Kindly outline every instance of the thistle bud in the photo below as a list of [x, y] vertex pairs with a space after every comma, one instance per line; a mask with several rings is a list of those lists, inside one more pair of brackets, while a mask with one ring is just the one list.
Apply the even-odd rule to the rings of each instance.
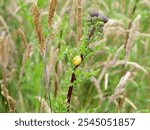
[[103, 28], [101, 27], [99, 27], [98, 30], [100, 33], [103, 33]]
[[104, 14], [100, 13], [98, 17], [98, 19], [104, 22], [105, 23], [109, 22], [108, 21], [108, 16], [107, 18]]
[[100, 21], [97, 23], [97, 26], [102, 27], [104, 27], [104, 23]]
[[98, 17], [99, 16], [99, 12], [94, 10], [92, 11], [89, 12], [89, 13], [91, 17]]

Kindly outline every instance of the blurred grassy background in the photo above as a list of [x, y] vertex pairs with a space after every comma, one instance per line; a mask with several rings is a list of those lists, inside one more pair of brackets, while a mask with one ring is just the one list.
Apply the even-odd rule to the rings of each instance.
[[[86, 63], [82, 66], [84, 71], [92, 68], [101, 69], [99, 73], [95, 76], [96, 80], [101, 74], [101, 80], [99, 84], [103, 93], [104, 101], [100, 102], [97, 90], [91, 79], [88, 80], [81, 84], [77, 84], [76, 86], [71, 104], [71, 112], [103, 112], [107, 106], [109, 98], [113, 93], [122, 76], [122, 65], [106, 66], [114, 57], [117, 51], [126, 41], [126, 34], [129, 30], [129, 25], [139, 14], [141, 17], [139, 27], [137, 29], [133, 44], [131, 48], [129, 59], [130, 62], [135, 63], [127, 65], [126, 71], [131, 71], [132, 75], [126, 85], [124, 94], [126, 98], [120, 111], [118, 111], [116, 103], [109, 106], [108, 112], [150, 112], [150, 59], [149, 61], [150, 53], [150, 0], [82, 0], [82, 20], [83, 28], [87, 27], [86, 26], [85, 22], [88, 15], [88, 11], [92, 9], [103, 11], [110, 19], [104, 30], [105, 45]], [[0, 14], [1, 18], [0, 23], [0, 36], [10, 35], [11, 39], [11, 47], [9, 60], [9, 64], [7, 68], [8, 77], [7, 86], [10, 94], [15, 100], [17, 104], [17, 112], [39, 112], [39, 102], [36, 97], [41, 95], [43, 78], [43, 65], [39, 50], [38, 43], [34, 30], [31, 10], [34, 0], [0, 0]], [[57, 54], [55, 63], [52, 68], [50, 81], [52, 110], [54, 112], [66, 112], [66, 98], [68, 86], [66, 79], [69, 79], [68, 68], [68, 61], [66, 54], [70, 48], [73, 48], [77, 46], [76, 41], [76, 4], [75, 0], [58, 0], [58, 5], [54, 16], [52, 32], [54, 31], [60, 18], [60, 28], [56, 36], [51, 42], [54, 48], [60, 46], [60, 50]], [[18, 85], [20, 70], [22, 66], [22, 61], [24, 49], [21, 43], [21, 39], [18, 33], [19, 27], [23, 30], [26, 36], [28, 44], [31, 41], [32, 47], [30, 57], [26, 62], [24, 68], [24, 73], [21, 80], [21, 87], [20, 87], [23, 99], [21, 105], [18, 96]], [[42, 24], [45, 36], [48, 36], [47, 20], [48, 10], [48, 0], [36, 0], [41, 13]], [[8, 112], [8, 108], [4, 97], [0, 94], [0, 112]], [[117, 61], [118, 62], [124, 59], [125, 50], [122, 48], [118, 54]], [[55, 92], [56, 82], [58, 88], [56, 98], [55, 96]], [[108, 87], [106, 90], [106, 78], [108, 76]], [[2, 82], [2, 75], [0, 74], [0, 82]], [[2, 22], [2, 18], [5, 23], [5, 27]], [[9, 78], [9, 74], [13, 71], [13, 73]], [[0, 72], [3, 70], [0, 67]], [[44, 101], [48, 103], [48, 100]]]

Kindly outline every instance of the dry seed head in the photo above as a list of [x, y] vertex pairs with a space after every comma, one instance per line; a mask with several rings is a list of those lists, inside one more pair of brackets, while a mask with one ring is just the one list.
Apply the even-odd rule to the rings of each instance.
[[89, 13], [91, 17], [96, 17], [94, 16], [98, 17], [99, 16], [99, 12], [95, 10], [91, 11], [89, 11]]
[[0, 64], [5, 68], [6, 68], [8, 64], [8, 60], [9, 54], [8, 56], [9, 51], [8, 53], [9, 49], [8, 42], [8, 38], [0, 37]]
[[57, 4], [57, 0], [51, 0], [49, 6], [48, 19], [48, 25], [49, 29], [52, 23], [52, 21], [54, 14], [54, 13], [56, 9]]
[[[50, 78], [47, 80], [49, 80], [52, 75], [52, 71], [54, 70], [54, 66], [56, 63], [57, 59], [58, 49], [56, 49], [52, 46], [50, 49], [49, 60], [47, 61], [49, 61], [46, 67], [47, 74], [48, 75], [46, 76]], [[48, 82], [49, 82], [50, 81], [48, 81]]]
[[131, 77], [132, 73], [130, 71], [128, 72], [123, 76], [122, 77], [119, 82], [115, 90], [113, 95], [110, 97], [109, 102], [110, 103], [115, 101], [119, 96], [119, 95], [123, 93], [125, 89], [125, 86], [130, 77]]
[[1, 95], [5, 96], [4, 95], [4, 92], [2, 91], [1, 90]]
[[77, 41], [79, 42], [82, 36], [82, 11], [81, 4], [81, 0], [77, 0], [77, 17], [76, 15], [77, 19]]
[[0, 25], [2, 25], [6, 31], [8, 34], [9, 32], [9, 28], [7, 24], [2, 16], [0, 16]]
[[139, 14], [132, 23], [132, 25], [129, 31], [129, 33], [126, 45], [125, 46], [125, 65], [128, 60], [130, 54], [131, 48], [134, 42], [135, 38], [136, 34], [135, 36], [137, 30], [138, 30], [139, 25], [141, 17]]
[[18, 30], [18, 32], [21, 38], [23, 46], [26, 48], [27, 46], [27, 42], [26, 37], [24, 33], [21, 29], [20, 27]]
[[40, 44], [40, 50], [42, 55], [43, 55], [45, 48], [45, 40], [44, 35], [42, 30], [42, 26], [40, 16], [40, 14], [37, 4], [34, 4], [32, 9], [33, 19], [34, 26], [37, 37]]
[[20, 82], [24, 73], [24, 69], [25, 63], [30, 56], [32, 47], [31, 43], [30, 43], [28, 44], [27, 45], [27, 46], [23, 55], [22, 64], [22, 68], [21, 66], [19, 77], [18, 86], [20, 86]]
[[8, 95], [8, 91], [3, 83], [2, 85], [1, 83], [1, 91], [2, 89], [1, 94], [6, 98]]
[[16, 108], [16, 103], [14, 99], [10, 96], [8, 96], [7, 99], [8, 104], [9, 108], [9, 112], [15, 112]]
[[36, 96], [36, 98], [40, 103], [41, 101], [41, 110], [44, 112], [51, 113], [52, 112], [51, 109], [48, 104], [44, 98], [40, 99], [42, 98], [38, 96]]
[[108, 17], [106, 17], [103, 13], [103, 12], [92, 10], [94, 11], [90, 11], [89, 13], [91, 17], [97, 17], [102, 21], [105, 23], [109, 22], [108, 21]]
[[28, 44], [24, 54], [23, 57], [23, 65], [26, 61], [30, 56], [31, 51], [32, 47], [31, 43], [29, 44]]

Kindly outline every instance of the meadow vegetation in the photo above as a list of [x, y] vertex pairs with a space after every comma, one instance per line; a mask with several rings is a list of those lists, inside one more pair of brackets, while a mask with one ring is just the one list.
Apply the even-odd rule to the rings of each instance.
[[88, 112], [94, 113], [109, 112], [150, 112], [150, 21], [150, 0], [49, 0], [0, 0], [0, 92], [0, 112], [46, 112], [50, 113], [79, 112], [83, 113]]

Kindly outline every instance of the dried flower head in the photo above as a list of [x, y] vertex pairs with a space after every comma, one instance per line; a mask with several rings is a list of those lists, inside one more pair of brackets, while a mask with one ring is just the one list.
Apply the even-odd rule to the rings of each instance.
[[40, 50], [42, 55], [43, 55], [45, 48], [45, 38], [42, 30], [42, 26], [40, 16], [40, 14], [37, 4], [34, 4], [32, 10], [33, 18], [33, 22], [35, 27], [35, 31], [39, 42], [40, 44]]
[[94, 11], [90, 11], [89, 13], [91, 17], [97, 17], [102, 21], [105, 23], [109, 22], [108, 21], [108, 17], [103, 14], [102, 12], [93, 10]]
[[27, 42], [26, 37], [24, 33], [20, 27], [18, 30], [18, 32], [21, 38], [22, 42], [22, 43], [25, 49], [27, 46]]
[[77, 41], [79, 42], [82, 36], [82, 11], [81, 4], [81, 0], [77, 0], [77, 10], [76, 15], [77, 13], [76, 17], [77, 21]]
[[0, 63], [5, 69], [7, 67], [8, 63], [8, 57], [9, 57], [8, 53], [9, 49], [8, 42], [8, 36], [7, 38], [1, 37], [0, 38]]
[[51, 0], [49, 6], [48, 19], [48, 23], [49, 29], [52, 23], [52, 19], [54, 15], [54, 13], [56, 9], [57, 4], [57, 0]]
[[16, 103], [14, 99], [10, 96], [8, 96], [7, 99], [8, 104], [9, 108], [9, 112], [15, 112], [16, 108]]
[[95, 41], [98, 37], [98, 40], [100, 36], [101, 37], [103, 33], [103, 30], [104, 24], [108, 22], [108, 17], [105, 16], [102, 12], [98, 11], [90, 11], [89, 14], [90, 16], [87, 20], [87, 24], [89, 27], [89, 35], [87, 36], [87, 40], [89, 40], [95, 32], [96, 34]]

